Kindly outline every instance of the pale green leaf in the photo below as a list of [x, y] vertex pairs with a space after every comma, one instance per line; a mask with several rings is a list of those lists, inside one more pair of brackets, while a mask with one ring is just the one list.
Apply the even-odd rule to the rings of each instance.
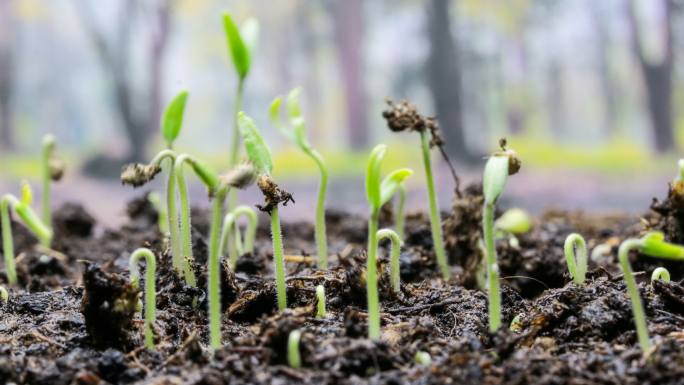
[[489, 158], [485, 166], [483, 177], [483, 192], [486, 203], [494, 203], [498, 198], [504, 189], [509, 173], [509, 157], [504, 155], [498, 155], [494, 154]]
[[380, 189], [381, 179], [381, 164], [387, 150], [387, 146], [383, 144], [379, 144], [372, 150], [368, 160], [365, 184], [367, 197], [370, 206], [375, 210], [381, 208], [381, 200]]
[[248, 158], [252, 162], [256, 169], [258, 174], [271, 174], [273, 165], [272, 162], [271, 152], [268, 146], [259, 132], [253, 120], [242, 111], [238, 115], [238, 124]]
[[392, 198], [396, 191], [400, 188], [402, 183], [410, 176], [414, 173], [412, 169], [405, 168], [394, 171], [386, 176], [382, 181], [380, 188], [380, 207], [386, 203]]
[[185, 107], [188, 95], [187, 91], [183, 90], [173, 98], [171, 102], [167, 106], [162, 118], [161, 129], [162, 134], [169, 148], [171, 148], [173, 143], [179, 135], [182, 125]]
[[237, 73], [240, 78], [243, 79], [247, 76], [250, 68], [251, 60], [249, 49], [242, 37], [238, 28], [229, 13], [224, 13], [223, 18], [224, 30], [228, 44], [231, 58]]
[[288, 94], [286, 106], [294, 134], [293, 133], [296, 143], [305, 151], [309, 151], [311, 147], [306, 137], [305, 126], [305, 121], [301, 109], [300, 101], [301, 88], [295, 88]]

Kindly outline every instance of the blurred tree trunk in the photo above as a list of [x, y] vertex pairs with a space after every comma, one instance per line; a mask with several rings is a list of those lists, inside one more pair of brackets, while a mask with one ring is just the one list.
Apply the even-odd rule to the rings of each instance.
[[605, 3], [598, 1], [591, 1], [590, 12], [597, 42], [598, 75], [600, 80], [601, 93], [603, 98], [604, 103], [603, 120], [602, 124], [605, 131], [605, 136], [610, 137], [617, 133], [617, 103], [616, 86], [613, 75], [611, 71], [609, 53], [610, 55], [611, 39], [606, 24], [609, 16], [605, 9]]
[[359, 149], [367, 147], [369, 140], [369, 135], [367, 121], [367, 97], [363, 75], [363, 43], [364, 25], [363, 0], [344, 0], [342, 1], [333, 1], [329, 9], [332, 15], [334, 25], [336, 49], [345, 91], [347, 124], [349, 129], [349, 143], [352, 148]]
[[12, 8], [13, 4], [12, 0], [0, 0], [0, 149], [7, 151], [13, 151], [16, 145], [14, 135], [12, 99], [14, 88], [15, 66], [14, 62], [15, 36], [14, 34], [16, 25]]
[[429, 83], [436, 114], [442, 130], [446, 144], [445, 148], [450, 156], [463, 160], [468, 160], [472, 159], [470, 151], [466, 147], [462, 112], [460, 68], [457, 46], [451, 33], [450, 10], [450, 0], [430, 0], [428, 7], [428, 36], [430, 44], [429, 55], [426, 68], [428, 73]]
[[631, 33], [632, 46], [641, 68], [645, 83], [648, 109], [654, 136], [655, 149], [659, 152], [667, 152], [675, 149], [674, 137], [672, 103], [672, 90], [673, 86], [672, 77], [674, 59], [673, 51], [672, 32], [673, 0], [662, 0], [664, 8], [663, 38], [664, 50], [661, 61], [653, 63], [647, 56], [640, 42], [641, 30], [634, 7], [634, 0], [627, 0], [628, 16]]
[[550, 131], [553, 136], [556, 140], [563, 140], [567, 131], [566, 126], [566, 118], [565, 113], [566, 103], [563, 70], [561, 62], [554, 54], [548, 65], [546, 98], [547, 100]]
[[[84, 26], [95, 47], [103, 67], [111, 78], [116, 112], [120, 119], [129, 145], [128, 160], [140, 161], [146, 159], [146, 148], [152, 136], [157, 130], [161, 112], [162, 80], [165, 54], [168, 44], [170, 24], [174, 2], [165, 0], [154, 1], [150, 4], [143, 4], [133, 0], [128, 0], [120, 7], [115, 33], [108, 37], [99, 27], [95, 16], [87, 0], [80, 0], [77, 7]], [[142, 23], [150, 29], [149, 48], [146, 52], [147, 80], [141, 90], [131, 76], [131, 37], [137, 20], [142, 13], [145, 17]], [[141, 9], [146, 5], [150, 5], [150, 9]]]

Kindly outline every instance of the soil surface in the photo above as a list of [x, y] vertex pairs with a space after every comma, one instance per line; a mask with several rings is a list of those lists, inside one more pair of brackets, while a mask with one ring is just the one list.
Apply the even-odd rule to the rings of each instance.
[[[619, 242], [652, 229], [664, 231], [669, 240], [684, 241], [681, 200], [677, 189], [668, 191], [661, 202], [644, 203], [644, 216], [595, 216], [572, 212], [547, 212], [536, 220], [532, 232], [517, 236], [517, 243], [503, 237], [497, 244], [502, 281], [504, 327], [496, 333], [488, 332], [487, 295], [478, 289], [477, 268], [481, 257], [479, 246], [482, 199], [478, 187], [468, 187], [443, 216], [446, 243], [452, 265], [452, 279], [441, 281], [435, 262], [428, 218], [423, 212], [408, 215], [405, 243], [401, 255], [402, 293], [394, 295], [389, 284], [388, 244], [382, 242], [379, 258], [382, 340], [374, 343], [366, 338], [365, 252], [367, 218], [330, 209], [327, 214], [331, 268], [324, 272], [314, 268], [313, 225], [306, 222], [282, 223], [287, 265], [288, 311], [277, 313], [268, 217], [261, 214], [255, 253], [240, 258], [234, 273], [225, 266], [222, 273], [222, 349], [209, 355], [205, 286], [208, 224], [207, 208], [193, 208], [193, 245], [198, 288], [187, 287], [170, 265], [167, 243], [156, 227], [156, 214], [143, 196], [127, 204], [128, 222], [116, 229], [99, 225], [79, 204], [66, 204], [54, 213], [55, 238], [51, 249], [41, 248], [21, 225], [13, 224], [19, 284], [10, 288], [9, 303], [0, 303], [0, 383], [51, 384], [300, 384], [304, 383], [443, 384], [684, 384], [684, 287], [678, 283], [684, 276], [684, 264], [664, 263], [634, 254], [632, 260], [647, 314], [648, 326], [655, 348], [645, 356], [639, 350], [628, 297], [616, 257]], [[128, 258], [133, 250], [144, 245], [157, 253], [157, 319], [154, 326], [156, 351], [143, 348], [143, 320], [136, 308], [139, 291], [129, 284]], [[579, 287], [570, 282], [562, 250], [564, 239], [572, 231], [584, 235], [590, 248], [605, 243], [611, 251], [591, 259], [587, 282]], [[286, 344], [290, 330], [302, 330], [300, 346], [303, 368], [294, 370], [287, 365]], [[328, 317], [315, 319], [315, 287], [320, 284], [326, 289]], [[669, 267], [673, 281], [649, 283], [651, 270], [660, 265]], [[414, 357], [418, 351], [430, 353], [431, 365], [418, 364]], [[381, 226], [392, 226], [391, 210], [383, 215]]]

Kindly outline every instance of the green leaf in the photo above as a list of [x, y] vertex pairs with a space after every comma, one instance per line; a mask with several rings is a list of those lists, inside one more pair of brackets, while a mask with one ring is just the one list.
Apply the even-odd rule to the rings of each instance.
[[301, 92], [301, 88], [295, 88], [288, 94], [287, 101], [287, 105], [286, 105], [291, 124], [293, 128], [293, 134], [295, 141], [304, 151], [309, 151], [311, 147], [306, 137], [305, 128], [305, 123], [301, 109], [300, 103], [299, 101]]
[[190, 163], [193, 169], [202, 182], [205, 184], [210, 191], [214, 191], [219, 184], [218, 174], [210, 168], [207, 164], [202, 161], [193, 158], [193, 161]]
[[381, 206], [381, 194], [380, 189], [381, 179], [381, 164], [387, 150], [387, 146], [383, 144], [379, 144], [372, 150], [368, 161], [367, 168], [365, 185], [368, 202], [373, 210], [378, 210]]
[[171, 102], [167, 106], [162, 118], [161, 129], [162, 134], [169, 148], [171, 148], [173, 143], [179, 135], [182, 125], [185, 107], [188, 95], [187, 91], [183, 90], [173, 98]]
[[268, 146], [259, 132], [253, 120], [242, 111], [238, 113], [238, 125], [249, 160], [252, 162], [256, 169], [258, 174], [271, 174], [272, 170], [272, 163], [271, 152]]
[[664, 239], [664, 234], [661, 232], [650, 232], [642, 237], [641, 240], [642, 244], [640, 248], [641, 252], [649, 256], [674, 260], [684, 260], [684, 246], [679, 245], [667, 242]]
[[485, 166], [483, 177], [483, 192], [486, 203], [494, 203], [498, 198], [504, 189], [509, 173], [509, 157], [505, 155], [499, 155], [495, 154], [489, 158]]
[[380, 206], [381, 206], [388, 202], [400, 187], [404, 180], [405, 180], [414, 173], [412, 169], [404, 168], [393, 171], [382, 180], [380, 187]]
[[229, 51], [236, 71], [241, 79], [245, 78], [249, 72], [251, 61], [249, 49], [245, 43], [238, 28], [229, 13], [224, 13], [223, 18], [224, 30], [229, 47]]
[[259, 24], [257, 19], [253, 18], [249, 18], [243, 22], [240, 28], [240, 34], [244, 43], [246, 46], [251, 58], [251, 56], [255, 51], [257, 47], [260, 28]]

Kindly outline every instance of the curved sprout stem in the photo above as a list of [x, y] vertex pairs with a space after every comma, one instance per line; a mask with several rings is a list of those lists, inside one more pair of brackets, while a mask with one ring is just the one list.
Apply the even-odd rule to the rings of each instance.
[[175, 164], [177, 155], [172, 149], [166, 149], [159, 152], [149, 163], [160, 167], [162, 160], [168, 159], [169, 168], [168, 173], [166, 197], [167, 211], [168, 227], [172, 256], [172, 263], [174, 268], [181, 273], [183, 272], [183, 261], [181, 241], [179, 235], [179, 223], [178, 214], [176, 206], [176, 179]]
[[295, 369], [301, 368], [300, 346], [301, 332], [298, 330], [294, 330], [289, 333], [288, 339], [288, 351], [287, 358], [289, 366]]
[[277, 205], [271, 210], [271, 229], [273, 248], [273, 252], [276, 280], [277, 302], [279, 311], [284, 311], [287, 307], [287, 302], [286, 289], [285, 274], [284, 255], [280, 222], [279, 217], [279, 209]]
[[316, 318], [326, 318], [327, 314], [326, 309], [326, 304], [325, 289], [323, 285], [319, 285], [316, 287], [317, 309]]
[[[239, 255], [246, 253], [252, 253], [254, 250], [254, 242], [256, 234], [257, 220], [257, 214], [251, 207], [244, 205], [240, 205], [224, 216], [220, 239], [219, 253], [224, 253], [228, 247], [229, 259], [229, 265], [234, 271]], [[229, 243], [232, 228], [237, 226], [237, 218], [244, 215], [248, 221], [244, 237], [244, 245], [241, 251], [236, 245]]]
[[328, 266], [328, 255], [327, 238], [325, 212], [325, 208], [328, 182], [328, 172], [323, 157], [315, 150], [305, 151], [316, 163], [319, 169], [321, 177], [318, 188], [316, 210], [315, 235], [315, 239], [317, 247], [318, 257], [318, 267], [322, 270], [327, 270]]
[[220, 234], [221, 222], [221, 216], [224, 206], [224, 202], [230, 189], [226, 186], [222, 186], [216, 193], [213, 199], [212, 206], [212, 216], [210, 234], [208, 264], [208, 277], [209, 314], [210, 346], [213, 351], [221, 347], [221, 302], [220, 298], [221, 294], [220, 289], [220, 248], [221, 238]]
[[580, 234], [572, 233], [566, 239], [564, 245], [564, 252], [569, 272], [575, 284], [580, 285], [584, 283], [586, 275], [588, 262], [588, 255], [586, 243], [584, 239]]
[[400, 265], [399, 260], [402, 243], [401, 239], [397, 233], [390, 229], [382, 229], [377, 232], [378, 242], [388, 237], [391, 240], [390, 267], [391, 285], [395, 293], [400, 293]]
[[658, 280], [662, 280], [666, 282], [670, 282], [671, 280], [670, 274], [669, 272], [666, 268], [662, 267], [655, 268], [651, 276], [651, 282]]
[[144, 327], [145, 345], [148, 349], [155, 350], [153, 326], [156, 318], [156, 290], [155, 286], [156, 264], [156, 258], [153, 252], [146, 248], [137, 248], [131, 255], [129, 261], [129, 267], [131, 282], [136, 288], [139, 286], [140, 274], [138, 266], [141, 259], [144, 258], [146, 263], [145, 294], [145, 323]]
[[181, 246], [181, 254], [180, 263], [186, 283], [192, 287], [196, 287], [196, 280], [192, 265], [193, 257], [192, 248], [190, 214], [190, 208], [188, 196], [187, 186], [184, 175], [184, 164], [193, 160], [188, 155], [182, 154], [177, 157], [174, 163], [174, 172], [180, 199], [180, 237], [179, 241]]
[[642, 245], [642, 241], [638, 239], [633, 238], [623, 241], [618, 250], [618, 257], [620, 265], [623, 271], [628, 293], [632, 303], [632, 310], [637, 332], [638, 339], [642, 352], [646, 352], [650, 349], [651, 345], [648, 333], [643, 304], [638, 291], [629, 260], [629, 255], [630, 251], [639, 249]]
[[407, 192], [406, 188], [405, 183], [401, 183], [398, 191], [399, 195], [397, 204], [395, 212], [395, 221], [396, 231], [399, 236], [399, 238], [403, 240], [405, 237], [405, 208], [407, 196]]

